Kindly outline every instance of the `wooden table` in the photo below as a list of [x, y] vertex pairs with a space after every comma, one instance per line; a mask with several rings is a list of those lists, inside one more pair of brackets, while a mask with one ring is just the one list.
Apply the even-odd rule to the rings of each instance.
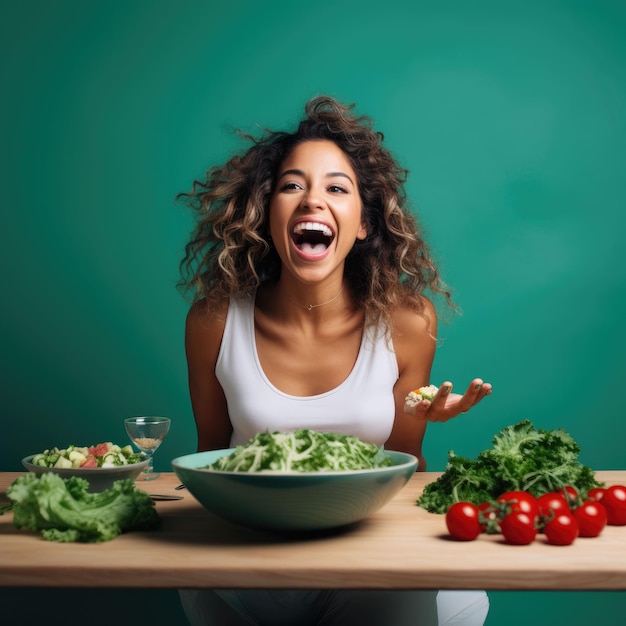
[[[626, 527], [608, 526], [597, 539], [578, 538], [570, 547], [549, 546], [541, 536], [530, 546], [514, 546], [503, 543], [500, 536], [484, 535], [472, 542], [455, 542], [447, 536], [444, 517], [430, 514], [414, 504], [424, 486], [439, 474], [417, 473], [404, 489], [378, 513], [350, 529], [303, 537], [290, 537], [245, 529], [225, 522], [206, 511], [188, 492], [173, 489], [179, 480], [170, 472], [151, 483], [137, 483], [151, 493], [184, 494], [183, 500], [156, 502], [162, 522], [158, 530], [131, 532], [102, 544], [62, 544], [44, 541], [40, 536], [14, 528], [11, 513], [0, 516], [0, 587], [199, 588], [389, 588], [524, 590], [626, 590]], [[626, 484], [626, 471], [600, 471], [596, 476], [608, 484]], [[0, 473], [1, 493], [20, 473]]]

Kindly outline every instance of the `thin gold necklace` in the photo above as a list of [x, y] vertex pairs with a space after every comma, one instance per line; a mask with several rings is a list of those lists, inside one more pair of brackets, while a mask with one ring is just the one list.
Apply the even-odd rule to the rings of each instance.
[[325, 302], [318, 304], [313, 304], [303, 305], [298, 302], [294, 299], [291, 300], [298, 306], [309, 311], [315, 308], [321, 307], [331, 303], [337, 299], [341, 294], [343, 290], [343, 286], [338, 293], [331, 299]]

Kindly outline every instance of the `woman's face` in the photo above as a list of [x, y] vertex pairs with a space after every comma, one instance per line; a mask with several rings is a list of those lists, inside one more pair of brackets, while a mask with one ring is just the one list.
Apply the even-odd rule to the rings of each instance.
[[314, 140], [298, 144], [279, 167], [274, 191], [270, 200], [269, 219], [271, 237], [285, 269], [304, 282], [317, 282], [338, 271], [343, 274], [344, 260], [358, 239], [364, 239], [367, 233], [362, 218], [362, 202], [359, 192], [356, 174], [344, 152], [333, 142], [326, 140]]

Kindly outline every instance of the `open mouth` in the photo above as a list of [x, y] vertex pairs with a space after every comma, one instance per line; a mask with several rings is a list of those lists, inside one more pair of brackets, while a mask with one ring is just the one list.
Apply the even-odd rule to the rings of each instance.
[[297, 248], [301, 251], [310, 254], [320, 254], [326, 251], [331, 244], [335, 236], [333, 232], [327, 225], [317, 222], [299, 222], [293, 227], [292, 234], [292, 238]]

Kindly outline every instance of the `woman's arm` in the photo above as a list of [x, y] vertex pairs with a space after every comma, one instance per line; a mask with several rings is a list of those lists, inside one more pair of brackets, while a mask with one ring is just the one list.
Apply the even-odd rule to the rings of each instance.
[[197, 446], [198, 451], [228, 448], [232, 431], [226, 400], [221, 386], [216, 377], [215, 368], [223, 334], [228, 303], [224, 302], [217, 310], [209, 310], [205, 302], [201, 301], [192, 306], [187, 316], [185, 332], [185, 345], [188, 369], [188, 378], [191, 403], [197, 430], [198, 441]]
[[446, 421], [468, 411], [486, 396], [492, 394], [492, 386], [479, 378], [473, 379], [463, 394], [451, 393], [452, 383], [447, 381], [441, 384], [433, 401], [424, 400], [416, 406], [412, 415], [407, 414], [404, 409], [405, 398], [410, 391], [431, 384], [430, 378], [436, 347], [437, 318], [432, 304], [425, 300], [426, 306], [422, 315], [403, 309], [396, 313], [393, 320], [394, 328], [392, 335], [399, 369], [399, 377], [394, 388], [396, 412], [394, 426], [386, 447], [393, 450], [406, 451], [418, 457], [419, 462], [418, 471], [426, 470], [426, 462], [422, 453], [422, 442], [429, 421]]
[[432, 304], [425, 299], [425, 307], [422, 315], [407, 309], [400, 309], [394, 314], [392, 338], [398, 364], [399, 377], [394, 387], [395, 411], [395, 418], [392, 432], [385, 445], [387, 449], [402, 451], [415, 455], [419, 460], [418, 471], [426, 471], [426, 461], [422, 453], [422, 444], [428, 421], [405, 413], [404, 408], [405, 397], [411, 390], [430, 384], [430, 376], [436, 348], [437, 318]]

